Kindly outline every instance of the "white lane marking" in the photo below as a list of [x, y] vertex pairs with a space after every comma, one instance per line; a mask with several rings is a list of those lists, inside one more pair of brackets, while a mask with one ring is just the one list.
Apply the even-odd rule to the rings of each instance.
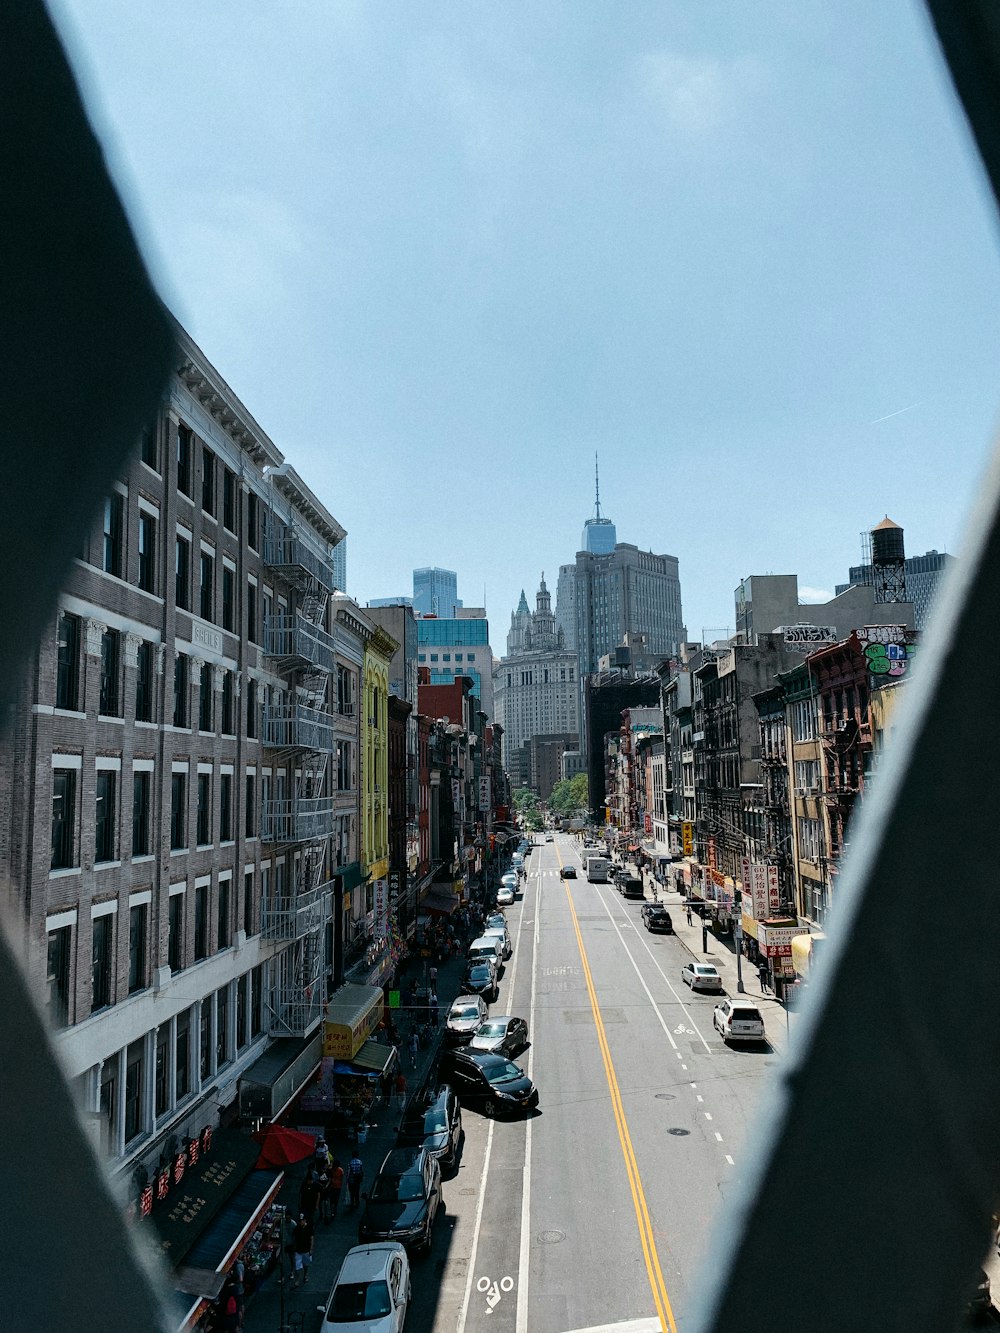
[[655, 1316], [651, 1318], [641, 1318], [613, 1324], [605, 1324], [572, 1331], [572, 1333], [661, 1333], [662, 1325], [659, 1318]]
[[703, 1103], [704, 1099], [702, 1095], [700, 1094], [696, 1094], [696, 1099], [699, 1103]]
[[[530, 1115], [525, 1123], [525, 1154], [522, 1178], [522, 1195], [519, 1254], [519, 1277], [516, 1307], [516, 1333], [526, 1333], [529, 1266], [530, 1204], [532, 1119]], [[528, 1050], [527, 1075], [531, 1080], [533, 1075], [534, 1033], [538, 952], [540, 936], [541, 886], [539, 882], [535, 913], [528, 1030], [532, 1040]]]
[[[633, 929], [668, 988], [680, 1004], [691, 1022], [698, 1037], [702, 1042], [708, 1054], [714, 1054], [691, 1014], [687, 1001], [674, 987], [667, 977], [652, 951], [647, 940], [631, 918], [626, 914], [624, 919]], [[612, 916], [606, 902], [602, 896], [602, 902], [609, 916]]]
[[734, 1159], [728, 1154], [725, 1155], [726, 1160], [729, 1165], [734, 1166], [735, 1164]]
[[717, 1130], [715, 1133], [716, 1140], [721, 1143], [723, 1140], [723, 1136]]
[[696, 1089], [698, 1085], [697, 1084], [697, 1083], [692, 1081], [691, 1083], [690, 1081], [690, 1086], [692, 1089]]
[[685, 1063], [684, 1065], [682, 1062], [682, 1070], [687, 1071], [687, 1067]]
[[676, 1042], [665, 1021], [660, 1009], [642, 975], [639, 968], [628, 947], [614, 917], [602, 895], [601, 902], [619, 938], [625, 952], [649, 1000], [658, 1021], [672, 1048], [676, 1051], [678, 1047]]
[[711, 1121], [713, 1118], [712, 1113], [705, 1111], [703, 1112], [705, 1119]]
[[[495, 1125], [495, 1120], [491, 1119], [489, 1123], [486, 1149], [480, 1183], [480, 1195], [477, 1205], [474, 1223], [472, 1247], [465, 1290], [457, 1326], [457, 1333], [464, 1333], [467, 1318], [477, 1258], [481, 1226]], [[519, 958], [522, 927], [524, 923], [524, 911], [522, 906], [518, 921], [510, 980], [510, 994], [513, 998], [514, 982], [516, 978]]]

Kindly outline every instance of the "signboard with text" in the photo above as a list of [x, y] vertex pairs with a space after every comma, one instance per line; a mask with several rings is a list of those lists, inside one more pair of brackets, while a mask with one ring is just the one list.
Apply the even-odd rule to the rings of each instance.
[[688, 856], [693, 855], [694, 849], [694, 825], [690, 822], [682, 822], [682, 849], [683, 855]]
[[809, 933], [806, 928], [795, 925], [777, 925], [761, 922], [758, 927], [758, 945], [761, 952], [768, 957], [791, 957], [791, 942], [796, 936]]

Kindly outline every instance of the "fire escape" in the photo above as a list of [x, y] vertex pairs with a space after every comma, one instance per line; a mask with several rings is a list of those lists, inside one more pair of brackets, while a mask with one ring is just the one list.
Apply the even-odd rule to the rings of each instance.
[[871, 726], [867, 718], [862, 723], [855, 715], [826, 717], [820, 732], [826, 767], [826, 778], [823, 795], [827, 808], [830, 837], [830, 851], [825, 863], [832, 876], [839, 872], [840, 864], [848, 843], [849, 824], [856, 801], [863, 788], [864, 755], [871, 747]]
[[288, 683], [284, 703], [268, 705], [264, 710], [263, 741], [274, 765], [291, 769], [291, 795], [264, 801], [260, 832], [275, 861], [284, 854], [284, 875], [274, 874], [272, 890], [262, 904], [262, 934], [267, 938], [288, 944], [273, 960], [269, 1000], [269, 1031], [276, 1036], [305, 1036], [322, 1018], [323, 937], [332, 886], [325, 879], [328, 846], [334, 823], [331, 758], [335, 746], [334, 721], [328, 710], [329, 684], [336, 669], [334, 639], [323, 629], [329, 593], [334, 587], [333, 569], [303, 542], [295, 527], [272, 519], [265, 528], [264, 563], [294, 591], [292, 612], [268, 617], [264, 629], [264, 653]]

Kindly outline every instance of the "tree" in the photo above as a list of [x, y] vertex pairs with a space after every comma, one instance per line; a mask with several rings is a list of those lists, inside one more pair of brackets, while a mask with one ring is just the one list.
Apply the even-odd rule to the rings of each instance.
[[519, 813], [524, 814], [531, 810], [537, 809], [538, 801], [536, 793], [527, 787], [522, 787], [513, 792], [512, 798], [513, 802]]
[[580, 774], [571, 779], [558, 782], [553, 788], [549, 798], [549, 808], [561, 818], [571, 817], [587, 810], [589, 797], [587, 775]]

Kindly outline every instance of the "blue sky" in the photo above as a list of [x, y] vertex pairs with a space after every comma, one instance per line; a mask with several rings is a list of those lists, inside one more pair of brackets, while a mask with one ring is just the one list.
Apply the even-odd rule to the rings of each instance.
[[349, 531], [349, 591], [360, 600], [408, 591], [414, 565], [455, 567], [467, 605], [486, 597], [498, 650], [519, 592], [572, 557], [593, 504], [593, 451], [601, 453], [602, 503], [623, 541], [678, 555], [689, 636], [733, 624], [732, 591], [746, 573], [797, 572], [803, 589], [830, 590], [859, 556], [859, 532], [888, 513], [905, 527], [908, 553], [961, 548], [961, 529], [996, 426], [1000, 272], [993, 209], [922, 9], [914, 0], [746, 3], [471, 0], [238, 0], [158, 5], [149, 0], [57, 0], [53, 7], [162, 289], [177, 315], [289, 459]]

